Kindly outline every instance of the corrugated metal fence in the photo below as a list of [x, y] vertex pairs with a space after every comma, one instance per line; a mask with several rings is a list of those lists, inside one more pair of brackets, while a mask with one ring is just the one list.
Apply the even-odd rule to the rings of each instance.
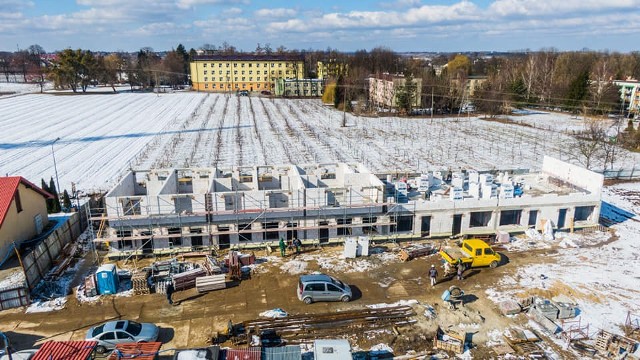
[[22, 255], [22, 263], [28, 288], [31, 290], [40, 282], [51, 268], [64, 246], [72, 240], [78, 237], [82, 231], [80, 224], [80, 217], [78, 213], [74, 213], [61, 225], [50, 234], [47, 238], [43, 240], [29, 253]]
[[24, 285], [19, 285], [8, 288], [0, 289], [0, 310], [3, 310], [23, 306], [30, 305], [29, 291]]

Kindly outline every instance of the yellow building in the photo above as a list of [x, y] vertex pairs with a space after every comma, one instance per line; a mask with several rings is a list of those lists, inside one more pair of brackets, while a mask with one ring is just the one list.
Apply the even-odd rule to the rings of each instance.
[[46, 200], [52, 196], [25, 179], [16, 175], [15, 177], [0, 177], [0, 264], [11, 254], [13, 244], [18, 245], [23, 241], [32, 239], [41, 233], [48, 223]]
[[266, 55], [234, 54], [232, 55], [208, 55], [196, 56], [190, 64], [190, 72], [193, 89], [197, 91], [224, 92], [232, 92], [244, 90], [249, 91], [272, 91], [275, 87], [275, 80], [280, 79], [304, 79], [304, 55]]
[[317, 78], [320, 79], [336, 78], [341, 75], [345, 76], [348, 75], [348, 64], [334, 60], [335, 59], [331, 59], [325, 62], [321, 61], [317, 61]]

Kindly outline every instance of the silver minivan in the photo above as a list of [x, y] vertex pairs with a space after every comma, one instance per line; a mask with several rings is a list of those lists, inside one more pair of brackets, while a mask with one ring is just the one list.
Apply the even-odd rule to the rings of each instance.
[[353, 297], [351, 289], [348, 285], [337, 279], [328, 275], [322, 274], [312, 274], [310, 275], [301, 275], [299, 281], [297, 291], [297, 295], [300, 300], [307, 304], [319, 301], [338, 301], [349, 302]]

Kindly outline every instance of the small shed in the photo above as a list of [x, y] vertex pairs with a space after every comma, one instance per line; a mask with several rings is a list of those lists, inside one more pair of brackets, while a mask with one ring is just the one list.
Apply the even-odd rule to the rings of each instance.
[[119, 284], [117, 270], [115, 264], [104, 264], [97, 269], [96, 274], [96, 279], [97, 283], [98, 293], [102, 295], [107, 294], [113, 294], [117, 293]]
[[97, 341], [47, 341], [42, 346], [34, 355], [31, 360], [47, 360], [54, 359], [77, 360], [86, 360], [91, 359], [95, 348], [97, 345]]
[[142, 342], [138, 343], [129, 343], [117, 344], [115, 348], [108, 358], [110, 360], [130, 359], [134, 358], [137, 360], [153, 360], [157, 359], [158, 353], [162, 345], [162, 342], [151, 342], [147, 343]]
[[337, 339], [333, 340], [314, 340], [314, 360], [335, 360], [352, 359], [351, 347], [347, 339]]

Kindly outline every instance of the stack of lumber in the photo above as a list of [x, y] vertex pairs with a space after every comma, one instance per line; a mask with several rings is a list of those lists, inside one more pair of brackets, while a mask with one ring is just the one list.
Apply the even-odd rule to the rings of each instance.
[[427, 256], [433, 254], [435, 251], [433, 244], [415, 244], [401, 249], [399, 256], [401, 261], [405, 262], [418, 257]]
[[207, 271], [207, 275], [213, 275], [220, 274], [223, 272], [217, 261], [211, 256], [207, 256], [202, 264], [203, 268]]
[[192, 270], [181, 273], [173, 275], [172, 279], [174, 286], [175, 291], [179, 291], [184, 290], [195, 287], [196, 278], [206, 276], [206, 271], [202, 268], [197, 268]]
[[195, 286], [198, 292], [201, 293], [226, 288], [226, 279], [224, 273], [219, 275], [204, 276], [196, 278]]
[[98, 295], [97, 290], [95, 275], [96, 274], [91, 274], [84, 278], [84, 288], [85, 296], [90, 297], [92, 297]]
[[132, 288], [135, 295], [145, 295], [150, 293], [149, 284], [148, 286], [148, 281], [149, 271], [141, 271], [133, 274], [131, 281], [132, 281]]
[[231, 279], [238, 280], [240, 280], [242, 276], [241, 271], [241, 266], [239, 262], [239, 257], [237, 252], [235, 251], [231, 251], [230, 253], [229, 251], [228, 262], [229, 272]]

